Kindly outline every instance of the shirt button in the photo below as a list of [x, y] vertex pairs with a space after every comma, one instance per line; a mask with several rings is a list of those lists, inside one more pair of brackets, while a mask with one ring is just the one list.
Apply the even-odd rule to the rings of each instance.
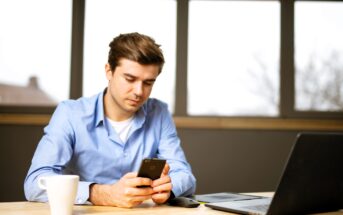
[[124, 153], [124, 157], [128, 156], [127, 155], [127, 153]]

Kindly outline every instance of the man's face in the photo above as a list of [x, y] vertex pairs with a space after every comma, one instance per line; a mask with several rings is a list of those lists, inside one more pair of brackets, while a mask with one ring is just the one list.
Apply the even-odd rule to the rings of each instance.
[[126, 59], [121, 59], [118, 66], [116, 67], [114, 72], [111, 71], [109, 64], [106, 65], [106, 76], [109, 82], [107, 96], [110, 96], [110, 99], [106, 101], [109, 102], [110, 107], [107, 111], [115, 111], [115, 115], [120, 118], [121, 117], [125, 118], [133, 115], [144, 103], [149, 97], [152, 90], [153, 85], [159, 73], [159, 67], [156, 65], [142, 65], [136, 62]]

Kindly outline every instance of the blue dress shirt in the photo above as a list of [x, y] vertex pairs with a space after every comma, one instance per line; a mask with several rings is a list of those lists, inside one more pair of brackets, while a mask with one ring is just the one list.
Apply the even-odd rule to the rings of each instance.
[[166, 159], [170, 167], [170, 175], [173, 186], [172, 190], [175, 196], [194, 194], [196, 181], [194, 176], [182, 150], [175, 126], [166, 104], [156, 99], [150, 99], [136, 112], [129, 134], [128, 139], [124, 144], [119, 137], [104, 115], [103, 99], [104, 93], [100, 93], [92, 97], [61, 102], [57, 107], [49, 123], [44, 129], [44, 134], [37, 147], [29, 170], [24, 183], [25, 197], [30, 201], [38, 201], [47, 202], [46, 192], [38, 187], [37, 180], [40, 176], [60, 174], [79, 174], [80, 180], [75, 204], [83, 204], [88, 203], [89, 193], [89, 185], [93, 183], [110, 184], [117, 182], [127, 172], [137, 171], [143, 158], [152, 157]]

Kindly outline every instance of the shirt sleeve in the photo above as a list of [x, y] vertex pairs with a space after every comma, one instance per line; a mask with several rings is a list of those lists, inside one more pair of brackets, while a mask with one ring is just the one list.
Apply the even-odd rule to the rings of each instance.
[[[64, 171], [73, 154], [74, 134], [74, 130], [69, 120], [70, 111], [65, 103], [61, 103], [56, 109], [49, 123], [49, 125], [44, 128], [44, 134], [37, 147], [32, 160], [30, 168], [24, 182], [24, 188], [25, 196], [28, 201], [32, 201], [47, 202], [48, 200], [46, 192], [38, 187], [38, 177], [45, 176], [63, 174]], [[86, 204], [89, 197], [89, 185], [93, 182], [83, 182], [79, 182], [77, 196], [75, 202], [77, 204]]]
[[158, 151], [158, 157], [166, 159], [170, 166], [170, 170], [169, 174], [173, 185], [172, 191], [176, 197], [181, 196], [187, 196], [195, 194], [196, 180], [192, 172], [190, 164], [188, 163], [183, 150], [181, 144], [180, 140], [177, 134], [176, 128], [171, 115], [166, 106], [161, 112], [162, 114], [161, 119], [162, 117], [161, 136], [160, 143]]

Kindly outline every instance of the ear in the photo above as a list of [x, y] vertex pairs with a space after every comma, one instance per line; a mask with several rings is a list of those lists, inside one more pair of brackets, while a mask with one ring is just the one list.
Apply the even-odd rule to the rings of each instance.
[[112, 76], [112, 73], [110, 65], [107, 63], [106, 63], [105, 67], [106, 77], [108, 81], [111, 80]]

